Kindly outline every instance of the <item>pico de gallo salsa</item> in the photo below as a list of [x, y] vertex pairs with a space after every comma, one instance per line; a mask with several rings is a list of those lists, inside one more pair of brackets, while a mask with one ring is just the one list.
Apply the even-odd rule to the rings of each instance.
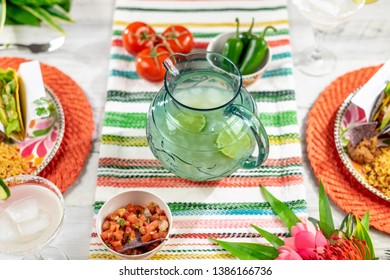
[[[131, 242], [135, 237], [135, 229], [140, 232], [142, 242], [147, 242], [156, 239], [167, 237], [169, 226], [169, 222], [165, 212], [155, 202], [151, 202], [147, 205], [140, 205], [128, 204], [124, 207], [118, 209], [107, 216], [104, 220], [101, 227], [101, 239], [108, 247], [117, 252], [122, 251], [122, 250], [127, 242]], [[161, 244], [161, 242], [157, 242], [146, 246], [134, 249], [130, 249], [122, 253], [129, 255], [137, 255], [145, 253], [152, 250]]]

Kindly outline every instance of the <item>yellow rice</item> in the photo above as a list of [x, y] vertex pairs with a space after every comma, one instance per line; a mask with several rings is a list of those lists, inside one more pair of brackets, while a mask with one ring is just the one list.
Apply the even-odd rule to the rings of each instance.
[[377, 188], [387, 196], [390, 197], [390, 147], [388, 146], [379, 149], [379, 152], [372, 162], [363, 166], [363, 170], [367, 175], [367, 179], [369, 184]]
[[0, 178], [9, 178], [7, 177], [28, 173], [30, 166], [29, 162], [20, 155], [18, 147], [15, 145], [9, 145], [0, 142]]

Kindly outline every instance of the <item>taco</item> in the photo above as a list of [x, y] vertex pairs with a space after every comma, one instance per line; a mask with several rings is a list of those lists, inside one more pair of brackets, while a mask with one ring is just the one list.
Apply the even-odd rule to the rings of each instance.
[[19, 89], [18, 77], [17, 73], [14, 69], [8, 68], [10, 69], [4, 70], [0, 69], [0, 121], [4, 127], [4, 132], [7, 137], [11, 137], [17, 140], [22, 141], [25, 137], [26, 130], [24, 125], [22, 112], [21, 109], [21, 103]]
[[376, 131], [378, 135], [382, 135], [387, 133], [389, 132], [390, 124], [390, 83], [388, 83], [386, 87], [381, 93], [374, 107], [373, 113], [371, 118], [373, 122], [377, 122], [377, 126]]

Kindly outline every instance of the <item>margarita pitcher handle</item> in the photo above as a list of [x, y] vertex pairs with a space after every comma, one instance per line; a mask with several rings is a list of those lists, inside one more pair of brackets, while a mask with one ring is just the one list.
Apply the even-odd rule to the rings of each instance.
[[251, 156], [243, 163], [242, 167], [248, 169], [257, 167], [263, 163], [267, 159], [269, 151], [269, 140], [266, 132], [262, 124], [257, 116], [243, 106], [235, 104], [230, 104], [225, 110], [225, 114], [231, 114], [236, 116], [242, 119], [250, 128], [256, 140], [258, 148], [258, 156]]

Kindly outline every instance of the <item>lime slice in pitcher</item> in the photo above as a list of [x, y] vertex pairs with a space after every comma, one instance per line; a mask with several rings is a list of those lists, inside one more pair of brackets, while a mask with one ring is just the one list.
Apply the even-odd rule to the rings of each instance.
[[216, 142], [218, 148], [222, 148], [221, 151], [223, 154], [231, 158], [236, 158], [240, 156], [249, 149], [251, 148], [251, 140], [248, 134], [245, 133], [239, 140], [236, 134], [232, 129], [228, 129], [218, 134]]
[[10, 195], [10, 191], [8, 187], [0, 177], [0, 200], [4, 200], [8, 199]]
[[185, 130], [193, 133], [197, 133], [202, 131], [205, 128], [206, 124], [206, 116], [202, 114], [182, 113], [178, 113], [175, 117], [175, 118], [181, 127]]

